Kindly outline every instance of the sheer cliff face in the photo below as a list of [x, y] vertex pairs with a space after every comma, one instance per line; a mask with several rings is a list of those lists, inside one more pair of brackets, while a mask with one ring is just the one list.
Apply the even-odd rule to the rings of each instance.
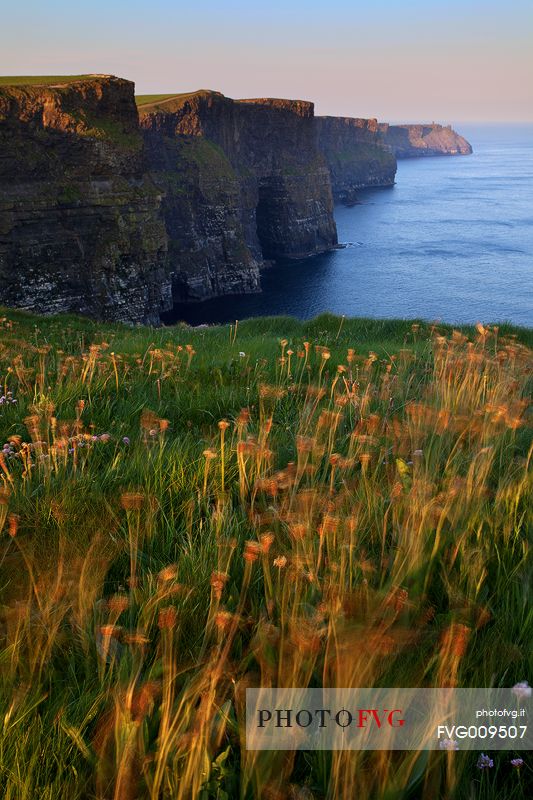
[[129, 321], [158, 322], [159, 312], [171, 305], [171, 284], [166, 272], [167, 237], [160, 213], [161, 194], [145, 173], [143, 141], [139, 129], [132, 82], [109, 77], [98, 77], [53, 87], [0, 87], [0, 302], [40, 312], [77, 312], [97, 317]]
[[472, 153], [472, 147], [467, 141], [450, 127], [437, 124], [427, 125], [390, 125], [384, 122], [378, 125], [383, 142], [391, 148], [397, 158], [446, 155], [467, 155]]
[[[273, 100], [234, 101], [214, 92], [199, 92], [140, 109], [140, 123], [145, 135], [153, 178], [165, 193], [164, 205], [171, 265], [175, 272], [174, 291], [176, 299], [201, 299], [216, 294], [257, 290], [259, 286], [259, 269], [265, 260], [304, 257], [328, 250], [337, 243], [331, 190], [327, 166], [317, 148], [312, 104], [299, 101]], [[193, 248], [186, 231], [202, 231]], [[176, 182], [176, 163], [182, 176]]]
[[317, 117], [315, 121], [318, 135], [318, 145], [329, 166], [332, 188], [335, 200], [349, 204], [354, 202], [359, 189], [374, 186], [391, 186], [394, 182], [397, 166], [395, 157], [387, 146], [382, 142], [377, 121], [373, 119], [330, 117]]
[[110, 76], [91, 76], [52, 86], [0, 87], [0, 303], [42, 312], [77, 312], [105, 319], [158, 323], [161, 313], [178, 301], [200, 300], [218, 295], [260, 291], [259, 269], [268, 261], [301, 258], [327, 251], [337, 244], [332, 197], [350, 204], [359, 188], [394, 183], [396, 157], [472, 152], [468, 143], [449, 128], [438, 126], [387, 126], [372, 120], [327, 117], [315, 118], [312, 103], [277, 99], [231, 100], [216, 92], [202, 91], [143, 106], [137, 114], [133, 83]]

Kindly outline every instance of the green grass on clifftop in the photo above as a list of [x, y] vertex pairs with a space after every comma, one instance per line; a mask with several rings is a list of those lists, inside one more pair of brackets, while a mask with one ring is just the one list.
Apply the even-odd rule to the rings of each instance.
[[145, 95], [136, 95], [135, 100], [139, 110], [145, 113], [149, 111], [157, 111], [159, 110], [172, 112], [175, 106], [179, 107], [186, 99], [201, 95], [218, 95], [220, 94], [212, 90], [201, 89], [192, 92]]
[[136, 103], [138, 106], [155, 104], [181, 95], [174, 93], [170, 93], [168, 94], [158, 94], [136, 95], [135, 98]]
[[96, 76], [88, 74], [86, 75], [76, 75], [68, 76], [64, 75], [46, 76], [0, 76], [0, 86], [15, 86], [19, 87], [28, 86], [47, 86], [60, 85], [90, 79]]

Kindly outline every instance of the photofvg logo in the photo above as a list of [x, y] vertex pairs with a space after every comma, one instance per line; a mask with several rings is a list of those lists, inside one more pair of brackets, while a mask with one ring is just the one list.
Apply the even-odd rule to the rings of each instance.
[[503, 749], [524, 750], [533, 748], [533, 735], [528, 721], [531, 713], [531, 692], [515, 689], [312, 689], [290, 688], [246, 689], [246, 747], [250, 750], [329, 750], [350, 749], [354, 750], [439, 749], [499, 750]]

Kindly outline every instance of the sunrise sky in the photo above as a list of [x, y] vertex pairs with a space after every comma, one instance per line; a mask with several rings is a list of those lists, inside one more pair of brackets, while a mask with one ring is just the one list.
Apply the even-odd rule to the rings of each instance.
[[331, 0], [325, 3], [314, 0], [264, 0], [199, 0], [186, 3], [173, 0], [93, 0], [89, 3], [69, 0], [22, 0], [1, 10], [0, 75], [110, 73], [135, 80], [138, 93], [180, 92], [202, 88], [216, 89], [231, 97], [274, 96], [315, 100], [317, 114], [372, 116], [391, 121], [533, 121], [533, 0], [437, 0]]

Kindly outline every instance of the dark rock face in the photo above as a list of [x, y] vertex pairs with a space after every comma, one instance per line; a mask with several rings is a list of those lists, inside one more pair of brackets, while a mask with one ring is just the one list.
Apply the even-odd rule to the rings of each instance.
[[467, 155], [472, 153], [472, 147], [467, 141], [449, 126], [444, 126], [434, 123], [430, 125], [390, 125], [386, 123], [380, 123], [379, 129], [383, 142], [389, 146], [397, 158], [448, 155]]
[[224, 154], [210, 141], [200, 138], [163, 137], [149, 130], [145, 136], [146, 151], [152, 178], [159, 188], [163, 196], [162, 212], [168, 239], [168, 269], [172, 277], [173, 301], [193, 301], [219, 295], [260, 291], [259, 269], [262, 260], [247, 247], [243, 222], [243, 194], [238, 180]]
[[160, 215], [161, 195], [146, 174], [142, 136], [139, 131], [132, 82], [110, 77], [97, 77], [55, 87], [0, 87], [0, 302], [39, 312], [75, 312], [98, 317], [134, 322], [159, 322], [159, 312], [171, 305], [171, 284], [166, 271], [167, 235]]
[[[259, 290], [259, 269], [265, 260], [301, 258], [325, 251], [337, 243], [332, 197], [327, 166], [317, 147], [312, 103], [269, 99], [234, 101], [218, 93], [205, 91], [175, 98], [140, 110], [140, 126], [144, 130], [153, 178], [165, 194], [164, 210], [169, 242], [170, 265], [174, 273], [174, 295], [176, 300], [196, 300], [219, 294]], [[176, 181], [176, 164], [181, 175]], [[186, 232], [196, 231], [192, 239]]]
[[394, 184], [397, 166], [395, 157], [388, 146], [382, 141], [377, 120], [369, 119], [332, 117], [316, 117], [315, 122], [318, 134], [318, 145], [328, 164], [331, 178], [332, 188], [335, 200], [348, 204], [355, 203], [358, 189], [376, 186], [389, 186]]

